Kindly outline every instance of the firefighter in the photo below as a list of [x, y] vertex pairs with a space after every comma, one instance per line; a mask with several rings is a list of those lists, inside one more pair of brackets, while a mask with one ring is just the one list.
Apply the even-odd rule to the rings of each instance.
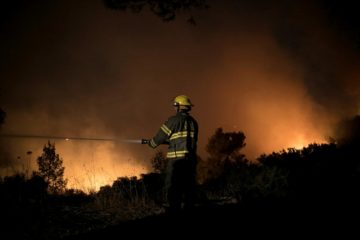
[[194, 106], [187, 95], [179, 95], [174, 98], [173, 102], [176, 112], [174, 116], [169, 117], [167, 121], [164, 122], [155, 136], [150, 140], [148, 144], [150, 147], [155, 148], [161, 144], [168, 144], [166, 178], [165, 182], [167, 201], [169, 206], [167, 210], [170, 213], [178, 213], [182, 208], [187, 209], [193, 207], [195, 198], [196, 174], [197, 154], [196, 156], [198, 136], [198, 122], [189, 114], [193, 106]]

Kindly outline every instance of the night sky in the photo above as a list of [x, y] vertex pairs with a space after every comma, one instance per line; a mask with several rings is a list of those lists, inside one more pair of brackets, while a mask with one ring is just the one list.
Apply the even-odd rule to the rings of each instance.
[[[179, 13], [174, 21], [165, 22], [146, 9], [137, 14], [106, 8], [101, 0], [75, 1], [71, 0], [43, 1], [6, 0], [1, 3], [0, 44], [0, 106], [8, 115], [0, 132], [15, 134], [130, 139], [151, 138], [166, 119], [174, 113], [171, 100], [178, 94], [187, 94], [195, 105], [192, 112], [198, 120], [200, 128], [199, 154], [206, 159], [205, 144], [218, 126], [227, 131], [243, 131], [247, 137], [244, 152], [249, 159], [254, 159], [261, 154], [293, 147], [299, 148], [314, 142], [326, 142], [334, 133], [334, 125], [341, 119], [359, 114], [360, 84], [359, 52], [360, 48], [360, 25], [355, 6], [343, 1], [267, 1], [263, 0], [241, 1], [209, 1], [210, 9], [193, 11], [196, 25], [187, 23], [188, 13]], [[67, 176], [73, 186], [84, 188], [106, 183], [121, 175], [136, 174], [148, 171], [150, 159], [156, 152], [146, 146], [106, 142], [56, 141], [58, 153], [63, 157]], [[24, 168], [24, 160], [33, 168], [47, 139], [2, 139], [1, 173], [6, 174], [19, 166]], [[26, 154], [30, 150], [34, 153]]]

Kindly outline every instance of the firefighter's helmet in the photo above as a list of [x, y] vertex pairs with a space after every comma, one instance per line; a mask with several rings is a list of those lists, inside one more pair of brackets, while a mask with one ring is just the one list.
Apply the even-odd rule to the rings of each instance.
[[173, 105], [176, 106], [181, 106], [192, 107], [194, 106], [190, 100], [186, 95], [180, 95], [176, 97], [175, 98], [173, 102]]

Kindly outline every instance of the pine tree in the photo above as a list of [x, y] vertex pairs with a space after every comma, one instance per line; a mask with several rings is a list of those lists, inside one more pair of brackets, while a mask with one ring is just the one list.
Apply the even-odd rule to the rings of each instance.
[[51, 145], [50, 141], [44, 146], [42, 155], [38, 157], [37, 161], [39, 169], [39, 175], [45, 180], [48, 185], [48, 191], [51, 193], [60, 193], [64, 192], [66, 187], [67, 181], [64, 177], [64, 173], [65, 167], [63, 167], [63, 160], [59, 156], [59, 154], [56, 154], [55, 143]]

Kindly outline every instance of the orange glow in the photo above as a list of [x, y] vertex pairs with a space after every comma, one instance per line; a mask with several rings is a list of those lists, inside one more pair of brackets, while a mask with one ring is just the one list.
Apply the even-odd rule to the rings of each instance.
[[302, 137], [301, 136], [297, 139], [293, 139], [289, 144], [287, 144], [290, 148], [301, 149], [305, 147], [309, 144], [310, 141], [308, 141]]
[[[99, 141], [95, 142], [83, 141], [68, 141], [64, 140], [55, 142], [56, 152], [63, 160], [63, 165], [65, 168], [65, 177], [68, 181], [67, 188], [78, 189], [88, 193], [98, 191], [101, 186], [111, 185], [117, 178], [127, 176], [129, 177], [134, 176], [140, 177], [140, 174], [148, 172], [148, 164], [135, 160], [132, 154], [123, 149], [118, 149], [124, 146], [118, 146], [112, 142], [103, 142]], [[38, 171], [37, 159], [42, 153], [42, 149], [44, 145], [44, 140], [32, 139], [23, 139], [19, 141], [14, 140], [17, 152], [24, 153], [15, 157], [16, 161], [10, 167], [0, 169], [0, 176], [8, 176], [17, 173], [25, 173], [27, 177], [31, 177], [31, 171]], [[32, 150], [30, 154], [25, 154], [29, 148]]]
[[68, 180], [68, 188], [80, 189], [86, 192], [98, 191], [101, 186], [110, 185], [119, 177], [128, 176], [138, 176], [142, 173], [146, 173], [146, 167], [133, 159], [131, 155], [125, 150], [117, 151], [115, 143], [109, 142], [97, 142], [93, 143], [85, 142], [72, 142], [57, 143], [57, 148], [64, 160], [65, 172], [65, 176]]
[[283, 149], [290, 148], [294, 148], [299, 150], [305, 148], [303, 147], [307, 147], [309, 144], [316, 143], [325, 143], [324, 139], [320, 138], [315, 138], [317, 137], [311, 138], [307, 138], [304, 136], [300, 134], [299, 134], [297, 138], [289, 139], [289, 142], [285, 144], [284, 145]]
[[[210, 128], [212, 135], [214, 127], [223, 127], [225, 131], [244, 131], [246, 146], [243, 151], [248, 159], [254, 160], [261, 154], [265, 154], [289, 148], [302, 148], [312, 143], [323, 143], [329, 135], [334, 118], [323, 106], [317, 103], [309, 92], [304, 81], [304, 71], [295, 64], [291, 58], [283, 52], [277, 43], [266, 36], [258, 35], [254, 44], [254, 35], [252, 39], [241, 38], [242, 43], [236, 42], [236, 46], [231, 40], [224, 48], [223, 62], [227, 63], [216, 69], [216, 73], [208, 78], [213, 79], [214, 85], [209, 87], [209, 91], [216, 92], [216, 102], [211, 104], [211, 112], [207, 109], [201, 112], [207, 116], [201, 116], [200, 123], [208, 123], [207, 119], [215, 119]], [[221, 84], [215, 79], [225, 79], [227, 84]], [[205, 106], [207, 103], [199, 103]], [[206, 145], [206, 137], [204, 141]]]
[[139, 177], [141, 173], [145, 172], [143, 167], [139, 166], [133, 166], [125, 164], [114, 165], [108, 164], [110, 165], [101, 167], [99, 166], [88, 166], [84, 165], [83, 168], [77, 168], [74, 170], [70, 170], [66, 172], [66, 176], [68, 180], [67, 188], [80, 189], [86, 192], [92, 192], [97, 191], [103, 186], [107, 185], [111, 185], [117, 178], [126, 176], [129, 177], [135, 176]]
[[[316, 5], [306, 1], [301, 11], [291, 5], [251, 12], [235, 3], [222, 5], [219, 0], [211, 2], [219, 2], [219, 8], [215, 7], [204, 13], [201, 24], [193, 28], [179, 21], [170, 24], [164, 24], [146, 13], [141, 18], [125, 14], [109, 14], [104, 8], [94, 7], [79, 9], [84, 17], [80, 19], [78, 14], [66, 14], [66, 23], [74, 23], [69, 26], [69, 41], [48, 41], [46, 29], [53, 29], [54, 33], [63, 34], [63, 29], [52, 28], [59, 25], [57, 8], [53, 8], [55, 14], [45, 14], [49, 17], [40, 28], [34, 21], [16, 21], [11, 29], [21, 32], [8, 39], [5, 43], [17, 43], [8, 49], [9, 56], [18, 56], [19, 61], [8, 61], [4, 71], [0, 71], [4, 89], [1, 96], [7, 116], [1, 130], [23, 134], [54, 135], [69, 137], [56, 142], [56, 150], [64, 160], [65, 172], [69, 187], [92, 191], [123, 176], [136, 176], [149, 170], [148, 155], [156, 152], [147, 147], [99, 142], [73, 141], [69, 136], [147, 138], [152, 137], [166, 118], [174, 114], [170, 99], [179, 94], [188, 94], [195, 106], [191, 113], [199, 121], [199, 154], [204, 160], [207, 156], [206, 144], [216, 129], [221, 127], [226, 131], [244, 131], [246, 147], [242, 151], [249, 160], [255, 160], [259, 155], [294, 148], [300, 149], [311, 143], [324, 143], [331, 132], [335, 122], [360, 110], [360, 72], [358, 56], [344, 36], [332, 30], [333, 24], [329, 24], [326, 17], [316, 11]], [[12, 174], [15, 168], [10, 163], [20, 170], [37, 169], [36, 161], [46, 141], [17, 140], [11, 143], [11, 155], [0, 169], [4, 174]], [[93, 28], [78, 28], [85, 20]], [[38, 51], [40, 45], [52, 51]], [[95, 14], [82, 12], [90, 10]], [[25, 155], [30, 150], [34, 153]]]

